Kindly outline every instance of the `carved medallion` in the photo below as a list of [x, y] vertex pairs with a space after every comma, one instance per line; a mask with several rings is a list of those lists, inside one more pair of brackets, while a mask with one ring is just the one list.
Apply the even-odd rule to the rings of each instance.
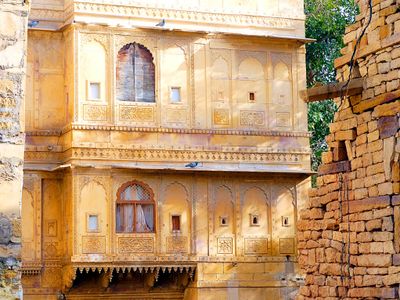
[[257, 111], [243, 110], [245, 111], [240, 111], [240, 125], [243, 126], [255, 127], [264, 126], [265, 124], [265, 112], [263, 111]]
[[167, 253], [186, 253], [187, 251], [187, 237], [185, 236], [170, 236], [166, 238], [167, 244]]
[[58, 242], [46, 242], [44, 245], [44, 254], [45, 258], [57, 258], [58, 256]]
[[153, 253], [154, 251], [154, 239], [151, 237], [120, 237], [118, 240], [118, 252], [122, 254], [141, 253]]
[[218, 254], [232, 254], [233, 252], [233, 238], [227, 237], [229, 238], [218, 238]]
[[83, 236], [82, 239], [82, 253], [87, 254], [103, 254], [105, 253], [106, 243], [106, 238], [103, 236]]
[[268, 252], [268, 239], [266, 238], [248, 238], [246, 239], [245, 240], [245, 254], [267, 254]]
[[230, 125], [230, 114], [229, 109], [214, 109], [213, 117], [213, 121], [215, 125]]

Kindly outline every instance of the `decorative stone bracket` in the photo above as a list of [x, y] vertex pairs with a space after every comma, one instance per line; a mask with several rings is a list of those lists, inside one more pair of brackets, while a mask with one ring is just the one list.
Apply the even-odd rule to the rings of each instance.
[[63, 291], [68, 291], [72, 287], [73, 283], [77, 276], [78, 272], [82, 273], [91, 271], [94, 272], [98, 272], [102, 277], [101, 282], [102, 286], [108, 286], [108, 283], [112, 281], [114, 273], [127, 272], [138, 272], [142, 274], [147, 274], [146, 282], [148, 286], [153, 286], [158, 280], [160, 273], [169, 273], [174, 272], [187, 275], [189, 280], [188, 280], [187, 284], [192, 280], [193, 280], [196, 268], [195, 264], [166, 265], [139, 265], [135, 264], [119, 265], [92, 265], [86, 264], [84, 265], [73, 265], [65, 266], [63, 272]]

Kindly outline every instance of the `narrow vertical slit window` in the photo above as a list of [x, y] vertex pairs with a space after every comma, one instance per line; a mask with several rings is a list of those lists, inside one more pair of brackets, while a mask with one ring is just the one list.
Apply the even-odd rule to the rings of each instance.
[[181, 224], [180, 215], [173, 215], [171, 220], [172, 222], [172, 231], [175, 232], [180, 232], [181, 228]]
[[248, 98], [249, 102], [255, 102], [255, 93], [253, 92], [249, 92], [248, 94]]

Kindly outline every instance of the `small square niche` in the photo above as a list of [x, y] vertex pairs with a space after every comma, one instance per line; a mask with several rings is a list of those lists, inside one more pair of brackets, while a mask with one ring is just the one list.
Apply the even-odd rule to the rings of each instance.
[[229, 225], [229, 220], [227, 216], [221, 216], [220, 219], [220, 225], [221, 227], [225, 227]]
[[282, 216], [282, 227], [289, 227], [290, 225], [290, 220], [288, 216]]
[[252, 103], [253, 101], [254, 103], [256, 99], [255, 98], [255, 92], [249, 92], [248, 95], [248, 101]]
[[255, 214], [250, 214], [250, 226], [260, 226], [260, 220], [259, 215]]
[[98, 232], [99, 230], [99, 226], [98, 215], [96, 214], [89, 214], [88, 216], [87, 231], [90, 232]]
[[171, 87], [170, 90], [170, 99], [171, 103], [181, 103], [181, 88], [179, 87]]
[[89, 100], [100, 100], [101, 96], [100, 88], [101, 86], [99, 82], [89, 82], [89, 94], [88, 96]]

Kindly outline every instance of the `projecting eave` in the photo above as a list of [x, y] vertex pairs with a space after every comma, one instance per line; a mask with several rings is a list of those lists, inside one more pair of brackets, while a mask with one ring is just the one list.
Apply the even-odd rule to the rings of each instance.
[[212, 163], [212, 164], [200, 162], [195, 168], [185, 167], [185, 163], [156, 163], [134, 162], [130, 163], [122, 162], [92, 162], [75, 161], [67, 164], [43, 164], [27, 163], [23, 166], [25, 171], [46, 171], [51, 172], [77, 168], [108, 169], [121, 169], [132, 170], [155, 171], [187, 173], [242, 173], [265, 174], [278, 174], [282, 175], [286, 174], [295, 175], [310, 176], [317, 173], [296, 164], [289, 164], [285, 165], [275, 164], [264, 164], [234, 163]]

